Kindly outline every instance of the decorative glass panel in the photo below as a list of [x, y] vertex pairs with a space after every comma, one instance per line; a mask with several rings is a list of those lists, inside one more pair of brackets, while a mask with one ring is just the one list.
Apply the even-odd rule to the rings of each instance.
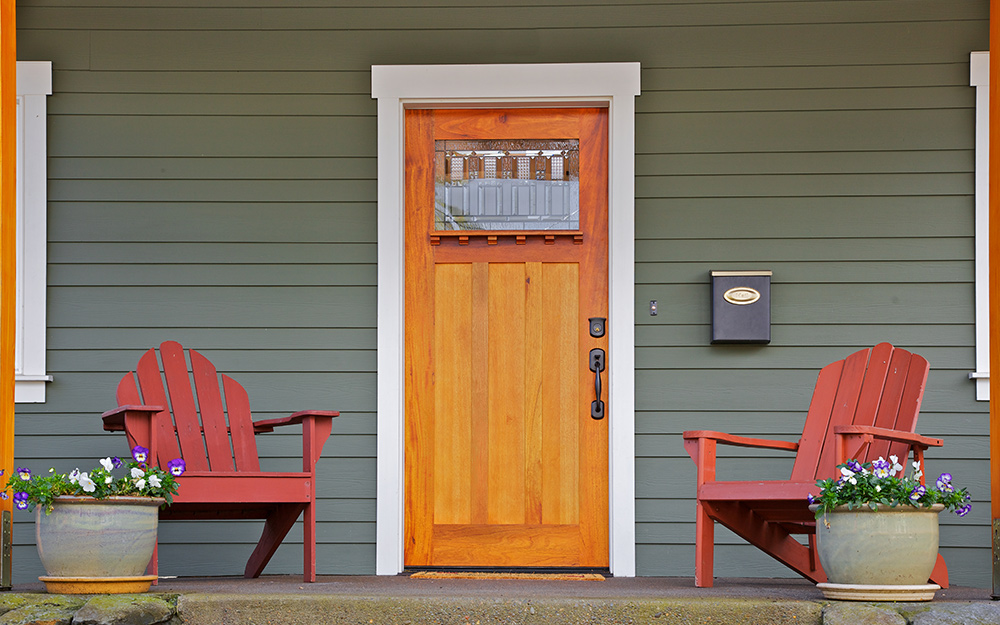
[[480, 140], [476, 141], [436, 141], [435, 180], [435, 230], [579, 230], [579, 140]]

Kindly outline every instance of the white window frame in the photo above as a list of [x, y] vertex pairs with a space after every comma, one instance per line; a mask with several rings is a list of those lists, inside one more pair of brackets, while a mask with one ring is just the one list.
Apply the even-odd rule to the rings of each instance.
[[17, 213], [16, 217], [17, 239], [15, 348], [15, 403], [41, 403], [45, 401], [46, 384], [53, 379], [46, 371], [46, 258], [47, 166], [47, 96], [52, 94], [52, 64], [47, 62], [17, 62]]
[[640, 92], [639, 63], [576, 64], [372, 66], [372, 96], [378, 100], [378, 222], [377, 483], [376, 574], [393, 576], [403, 570], [404, 336], [404, 187], [404, 112], [405, 108], [461, 106], [606, 106], [609, 110], [609, 352], [609, 549], [611, 573], [619, 577], [635, 576], [634, 319], [634, 157], [635, 98]]
[[969, 378], [974, 380], [976, 385], [976, 399], [980, 401], [990, 400], [989, 379], [990, 358], [989, 353], [989, 145], [989, 52], [971, 52], [970, 57], [970, 86], [976, 87], [975, 166], [975, 325], [976, 371], [969, 374]]

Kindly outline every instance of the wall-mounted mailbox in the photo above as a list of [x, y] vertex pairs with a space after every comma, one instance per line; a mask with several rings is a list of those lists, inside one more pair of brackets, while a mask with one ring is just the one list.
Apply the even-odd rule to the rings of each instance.
[[711, 271], [712, 289], [712, 343], [752, 343], [765, 344], [770, 342], [770, 291], [771, 271]]

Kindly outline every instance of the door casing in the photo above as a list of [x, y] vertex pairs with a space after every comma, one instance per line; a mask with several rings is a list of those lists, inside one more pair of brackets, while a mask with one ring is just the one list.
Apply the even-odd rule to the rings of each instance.
[[403, 336], [403, 249], [403, 112], [405, 108], [556, 106], [606, 106], [609, 110], [609, 317], [607, 326], [610, 339], [608, 354], [609, 414], [614, 415], [609, 424], [610, 566], [612, 574], [622, 577], [635, 576], [634, 391], [634, 112], [634, 99], [639, 93], [639, 63], [602, 63], [594, 64], [474, 65], [454, 66], [372, 66], [372, 96], [378, 100], [378, 288], [376, 555], [376, 574], [395, 575], [403, 570]]

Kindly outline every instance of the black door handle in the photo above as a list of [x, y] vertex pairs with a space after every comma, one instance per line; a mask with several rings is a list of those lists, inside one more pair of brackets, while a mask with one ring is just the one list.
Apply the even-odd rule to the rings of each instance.
[[589, 354], [589, 364], [590, 370], [595, 372], [595, 390], [596, 398], [591, 405], [591, 417], [596, 420], [604, 419], [605, 414], [605, 405], [601, 398], [602, 394], [601, 372], [605, 369], [605, 362], [606, 356], [604, 350], [599, 348], [593, 348]]

